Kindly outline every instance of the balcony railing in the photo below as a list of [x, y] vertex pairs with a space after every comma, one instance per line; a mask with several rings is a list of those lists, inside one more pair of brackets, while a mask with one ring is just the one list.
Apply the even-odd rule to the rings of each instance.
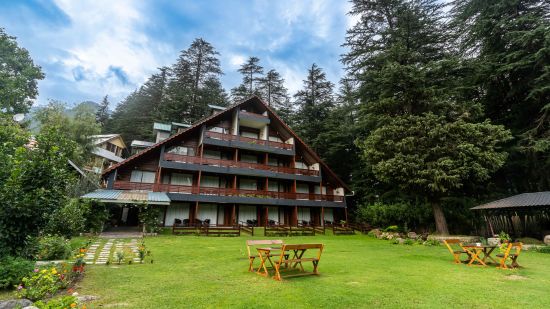
[[283, 192], [279, 192], [259, 190], [234, 189], [230, 188], [218, 188], [202, 187], [181, 185], [165, 184], [160, 184], [140, 183], [124, 181], [116, 181], [114, 184], [114, 189], [129, 190], [139, 190], [161, 192], [207, 195], [214, 196], [233, 196], [259, 198], [269, 198], [282, 199], [299, 200], [326, 201], [341, 202], [345, 199], [343, 196], [319, 194]]
[[265, 115], [249, 112], [244, 111], [240, 111], [239, 113], [247, 116], [254, 117], [262, 119], [269, 119], [269, 117]]
[[210, 138], [222, 140], [227, 141], [240, 141], [248, 143], [253, 144], [263, 145], [271, 147], [284, 149], [291, 150], [293, 149], [293, 145], [280, 142], [271, 141], [267, 140], [256, 139], [242, 136], [229, 134], [220, 133], [218, 132], [206, 131], [205, 136]]
[[171, 161], [187, 163], [194, 164], [200, 164], [216, 166], [231, 167], [246, 168], [270, 171], [279, 173], [292, 174], [304, 175], [309, 176], [319, 176], [319, 172], [320, 171], [280, 166], [273, 166], [264, 164], [244, 162], [240, 161], [207, 158], [203, 157], [202, 159], [196, 156], [189, 156], [170, 153], [165, 153], [163, 158], [167, 161]]

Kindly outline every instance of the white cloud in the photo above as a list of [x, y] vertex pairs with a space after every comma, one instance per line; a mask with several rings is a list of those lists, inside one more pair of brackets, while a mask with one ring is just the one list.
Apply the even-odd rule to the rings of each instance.
[[[63, 50], [64, 57], [52, 57], [60, 66], [58, 75], [68, 81], [75, 81], [74, 70], [78, 69], [83, 75], [81, 80], [72, 84], [83, 94], [82, 99], [97, 99], [106, 94], [110, 95], [114, 101], [118, 101], [132, 91], [160, 66], [167, 64], [172, 60], [174, 52], [170, 45], [157, 41], [143, 33], [144, 23], [149, 20], [140, 9], [138, 2], [129, 0], [119, 1], [81, 1], [57, 0], [56, 4], [71, 20], [70, 25], [59, 30], [52, 37], [59, 48]], [[113, 74], [113, 67], [118, 68], [127, 78], [121, 79], [121, 75]]]

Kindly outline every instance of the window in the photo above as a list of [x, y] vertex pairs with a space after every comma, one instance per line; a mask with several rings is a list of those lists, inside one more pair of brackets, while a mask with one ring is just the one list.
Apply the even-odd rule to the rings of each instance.
[[171, 178], [171, 184], [175, 185], [179, 185], [192, 186], [192, 182], [193, 176], [190, 174], [184, 174], [176, 173], [172, 173]]
[[259, 137], [258, 133], [251, 132], [247, 131], [241, 131], [241, 136], [249, 138], [258, 139]]
[[204, 150], [204, 152], [203, 157], [213, 159], [220, 159], [221, 157], [221, 153], [220, 151], [210, 150]]
[[223, 134], [227, 134], [227, 130], [226, 128], [218, 127], [212, 127], [208, 129], [208, 131], [213, 132], [221, 133]]
[[309, 193], [309, 185], [305, 184], [297, 184], [296, 191], [298, 193]]
[[283, 140], [280, 138], [276, 136], [269, 136], [269, 141], [283, 143]]
[[269, 157], [268, 160], [268, 165], [273, 166], [278, 166], [278, 160], [277, 158]]
[[296, 161], [295, 164], [295, 168], [302, 169], [308, 169], [308, 166], [304, 163], [300, 161]]
[[155, 181], [155, 172], [141, 171], [137, 170], [133, 170], [131, 174], [130, 182], [147, 183], [154, 183]]
[[268, 184], [268, 191], [277, 192], [279, 192], [279, 187], [278, 182], [274, 181], [269, 181]]
[[191, 147], [181, 146], [175, 146], [177, 147], [173, 147], [168, 150], [168, 153], [172, 153], [180, 155], [195, 156], [195, 149]]
[[246, 154], [242, 154], [241, 156], [241, 160], [242, 162], [253, 163], [257, 163], [258, 161], [258, 157], [255, 155]]
[[202, 187], [219, 188], [219, 177], [217, 176], [204, 176], [204, 174], [201, 178], [200, 185]]
[[239, 189], [250, 190], [257, 190], [257, 181], [254, 179], [240, 179]]

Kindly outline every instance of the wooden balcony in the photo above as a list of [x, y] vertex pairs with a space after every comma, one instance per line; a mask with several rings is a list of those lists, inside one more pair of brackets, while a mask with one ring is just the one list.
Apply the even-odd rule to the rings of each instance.
[[196, 156], [191, 156], [181, 155], [170, 153], [164, 153], [164, 160], [169, 161], [179, 162], [193, 164], [202, 164], [207, 165], [227, 167], [246, 168], [270, 171], [278, 173], [293, 174], [311, 176], [319, 176], [319, 171], [315, 170], [302, 169], [289, 167], [279, 166], [274, 166], [256, 163], [252, 163], [239, 161], [218, 159], [205, 158], [201, 158]]
[[283, 149], [289, 150], [293, 150], [293, 145], [284, 143], [258, 139], [250, 138], [237, 135], [219, 133], [217, 132], [205, 131], [205, 137], [227, 141], [238, 141], [265, 146]]
[[191, 194], [215, 196], [232, 196], [256, 198], [265, 198], [282, 199], [299, 200], [320, 201], [341, 202], [345, 201], [343, 196], [319, 194], [283, 192], [279, 192], [259, 190], [252, 190], [225, 188], [216, 188], [189, 186], [182, 185], [162, 184], [139, 183], [124, 181], [116, 181], [113, 188], [123, 190], [137, 190], [161, 192]]

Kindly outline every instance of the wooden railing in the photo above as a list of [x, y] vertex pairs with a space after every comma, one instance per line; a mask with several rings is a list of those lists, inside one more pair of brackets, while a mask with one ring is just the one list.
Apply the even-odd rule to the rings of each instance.
[[324, 201], [343, 202], [344, 196], [303, 193], [281, 192], [258, 190], [235, 189], [229, 188], [216, 188], [189, 186], [184, 185], [162, 184], [140, 183], [125, 181], [116, 181], [114, 184], [114, 189], [129, 190], [140, 190], [160, 192], [180, 193], [219, 196], [237, 196], [242, 197], [265, 198], [300, 200]]
[[280, 142], [265, 140], [251, 138], [237, 135], [218, 133], [220, 132], [205, 131], [205, 137], [209, 137], [215, 139], [223, 140], [228, 141], [240, 141], [253, 144], [263, 145], [271, 147], [286, 149], [291, 150], [293, 149], [293, 145]]
[[265, 118], [263, 119], [267, 118], [268, 119], [269, 117], [265, 115], [261, 114], [254, 113], [250, 112], [243, 111], [239, 111], [239, 113], [245, 115], [258, 118]]
[[319, 172], [320, 171], [280, 166], [273, 166], [264, 164], [254, 163], [239, 161], [219, 159], [206, 158], [202, 158], [195, 156], [189, 156], [170, 153], [165, 153], [163, 158], [167, 161], [171, 161], [187, 163], [194, 164], [201, 164], [217, 166], [230, 167], [246, 168], [271, 171], [279, 173], [292, 174], [304, 175], [309, 176], [319, 176]]

